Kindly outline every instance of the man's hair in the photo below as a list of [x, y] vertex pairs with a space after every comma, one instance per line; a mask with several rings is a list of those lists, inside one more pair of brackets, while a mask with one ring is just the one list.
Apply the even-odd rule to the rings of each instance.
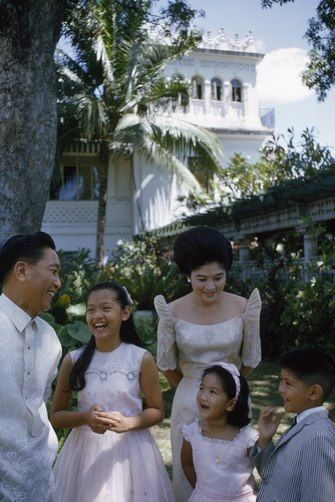
[[56, 249], [55, 243], [50, 235], [40, 231], [30, 235], [15, 235], [7, 240], [1, 249], [0, 254], [0, 284], [3, 285], [7, 276], [13, 268], [17, 262], [21, 260], [26, 261], [31, 264], [34, 264], [42, 258], [44, 249], [47, 248]]
[[281, 368], [289, 371], [298, 379], [308, 385], [319, 384], [323, 390], [323, 400], [327, 399], [335, 386], [335, 364], [331, 357], [320, 349], [314, 348], [306, 348], [302, 349], [294, 350], [284, 354], [281, 358], [280, 363]]

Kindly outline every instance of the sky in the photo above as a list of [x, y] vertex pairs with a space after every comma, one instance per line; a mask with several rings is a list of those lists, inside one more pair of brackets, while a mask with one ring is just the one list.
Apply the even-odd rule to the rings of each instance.
[[318, 0], [300, 0], [281, 6], [275, 5], [270, 9], [261, 9], [261, 0], [189, 0], [190, 5], [196, 9], [201, 9], [205, 11], [206, 17], [196, 21], [196, 26], [206, 31], [217, 32], [222, 27], [231, 38], [238, 33], [242, 39], [251, 31], [256, 42], [257, 51], [265, 54], [264, 60], [259, 64], [257, 82], [262, 107], [275, 108], [276, 120], [276, 132], [287, 135], [287, 129], [294, 127], [295, 134], [298, 138], [303, 129], [314, 127], [317, 132], [317, 137], [322, 145], [335, 147], [334, 117], [335, 105], [335, 88], [331, 90], [323, 103], [318, 102], [315, 93], [301, 83], [301, 74], [308, 59], [308, 46], [304, 36], [307, 26], [307, 20], [315, 15], [315, 10], [319, 2]]

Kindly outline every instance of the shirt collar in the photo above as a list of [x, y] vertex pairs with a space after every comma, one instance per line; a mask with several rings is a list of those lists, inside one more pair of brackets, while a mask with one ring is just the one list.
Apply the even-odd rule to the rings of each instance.
[[19, 332], [24, 332], [23, 331], [32, 319], [27, 312], [22, 309], [5, 295], [6, 294], [1, 294], [0, 299], [0, 307], [7, 315], [13, 323]]
[[306, 410], [305, 410], [296, 416], [297, 423], [304, 419], [308, 416], [317, 412], [324, 411], [327, 409], [323, 406], [319, 406], [317, 407], [310, 408]]

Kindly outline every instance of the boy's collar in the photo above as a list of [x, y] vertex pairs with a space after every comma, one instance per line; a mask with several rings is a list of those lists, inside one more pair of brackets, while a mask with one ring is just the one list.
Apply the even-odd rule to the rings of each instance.
[[310, 415], [323, 411], [327, 411], [325, 407], [323, 406], [319, 406], [317, 407], [310, 408], [306, 410], [305, 410], [297, 415], [296, 418], [297, 423], [304, 419]]

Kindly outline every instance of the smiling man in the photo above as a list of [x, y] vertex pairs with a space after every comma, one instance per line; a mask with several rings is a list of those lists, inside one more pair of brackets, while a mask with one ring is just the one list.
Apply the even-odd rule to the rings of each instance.
[[53, 239], [45, 232], [38, 232], [32, 235], [15, 235], [6, 242], [0, 252], [0, 281], [2, 288], [0, 301], [0, 501], [50, 502], [53, 497], [53, 488], [52, 465], [57, 449], [57, 437], [48, 419], [46, 405], [51, 389], [51, 384], [57, 373], [57, 367], [61, 354], [61, 346], [56, 334], [49, 324], [37, 316], [41, 313], [49, 310], [54, 296], [61, 284], [59, 276], [60, 266]]

